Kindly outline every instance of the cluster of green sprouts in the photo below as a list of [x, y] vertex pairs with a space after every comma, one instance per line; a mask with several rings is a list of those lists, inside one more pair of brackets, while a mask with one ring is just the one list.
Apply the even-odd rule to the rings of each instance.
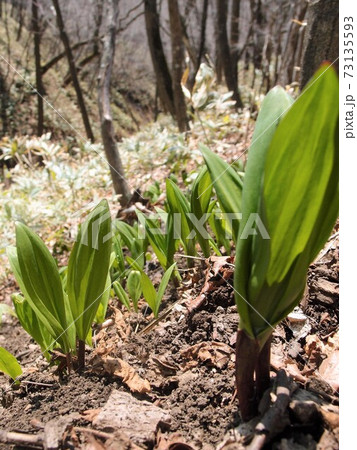
[[[212, 254], [231, 253], [235, 247], [234, 291], [240, 319], [237, 339], [236, 376], [242, 418], [247, 419], [256, 413], [258, 400], [269, 385], [270, 341], [274, 327], [298, 304], [304, 291], [308, 267], [328, 238], [338, 215], [338, 81], [333, 69], [322, 66], [295, 102], [280, 86], [272, 89], [265, 98], [258, 116], [245, 170], [237, 170], [204, 146], [200, 147], [205, 163], [188, 192], [183, 192], [171, 177], [166, 180], [166, 201], [163, 209], [156, 207], [154, 215], [148, 216], [137, 210], [137, 222], [131, 225], [119, 220], [111, 221], [107, 202], [103, 201], [92, 211], [80, 229], [78, 238], [70, 255], [68, 267], [58, 271], [56, 263], [39, 237], [23, 224], [18, 224], [16, 230], [16, 247], [8, 251], [11, 266], [23, 295], [14, 297], [15, 310], [22, 325], [39, 344], [47, 356], [56, 345], [62, 349], [70, 367], [72, 354], [78, 354], [79, 366], [84, 366], [84, 343], [91, 343], [92, 323], [104, 321], [110, 292], [114, 293], [126, 308], [138, 311], [138, 300], [143, 296], [156, 318], [170, 278], [177, 285], [181, 279], [174, 256], [180, 247], [187, 258], [187, 266], [191, 267], [196, 256], [201, 252], [206, 259]], [[157, 291], [144, 269], [150, 257], [149, 245], [165, 273]], [[156, 183], [150, 193], [156, 197], [161, 194]]]

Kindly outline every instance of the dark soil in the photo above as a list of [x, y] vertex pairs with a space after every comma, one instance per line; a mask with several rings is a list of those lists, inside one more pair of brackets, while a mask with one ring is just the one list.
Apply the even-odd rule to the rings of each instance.
[[[0, 430], [38, 433], [38, 426], [58, 417], [102, 408], [113, 389], [130, 392], [120, 378], [98, 371], [93, 355], [100, 353], [124, 360], [132, 366], [141, 377], [150, 383], [151, 392], [133, 396], [151, 402], [167, 411], [171, 417], [170, 428], [163, 430], [161, 436], [174, 437], [196, 449], [214, 449], [223, 441], [227, 432], [240, 423], [238, 402], [235, 397], [234, 376], [234, 354], [236, 330], [239, 318], [235, 306], [231, 279], [210, 288], [203, 305], [189, 315], [187, 309], [191, 300], [196, 299], [204, 284], [206, 271], [201, 267], [186, 273], [183, 286], [167, 295], [163, 307], [163, 312], [175, 304], [168, 314], [147, 333], [144, 328], [153, 320], [151, 316], [121, 313], [119, 304], [112, 302], [107, 315], [115, 322], [106, 329], [99, 332], [95, 350], [87, 350], [87, 370], [82, 374], [72, 373], [60, 379], [55, 372], [55, 367], [50, 368], [38, 349], [13, 318], [7, 318], [0, 328], [0, 344], [17, 356], [25, 372], [21, 387], [11, 387], [5, 376], [0, 376], [0, 385], [3, 391], [0, 409]], [[338, 395], [326, 378], [318, 376], [317, 370], [326, 356], [315, 349], [315, 353], [306, 353], [309, 336], [316, 336], [324, 345], [338, 330], [338, 243], [330, 241], [330, 248], [310, 268], [306, 295], [300, 306], [306, 317], [305, 330], [296, 330], [287, 319], [273, 332], [272, 367], [275, 371], [278, 357], [289, 375], [293, 375], [300, 388], [332, 404], [338, 403]], [[293, 417], [290, 423], [267, 448], [316, 448], [318, 443], [329, 442], [330, 448], [338, 448], [338, 444], [326, 440], [326, 434], [333, 431], [330, 425], [319, 418], [306, 424], [297, 423]], [[77, 426], [92, 427], [90, 417], [78, 414], [72, 421]], [[82, 448], [83, 437], [77, 442], [64, 444], [63, 448]], [[1, 450], [14, 447], [0, 444]], [[146, 448], [154, 448], [154, 441]]]

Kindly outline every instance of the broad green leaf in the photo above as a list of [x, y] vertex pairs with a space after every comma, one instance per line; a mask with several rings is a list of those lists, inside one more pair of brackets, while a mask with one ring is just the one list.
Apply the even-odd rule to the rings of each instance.
[[200, 171], [194, 182], [192, 187], [191, 198], [191, 210], [201, 215], [206, 211], [207, 213], [210, 202], [212, 191], [212, 187], [211, 178], [209, 173], [206, 167], [203, 167]]
[[[308, 268], [328, 237], [336, 220], [338, 212], [338, 80], [333, 70], [325, 67], [318, 71], [297, 100], [292, 106], [279, 124], [266, 153], [263, 182], [257, 204], [259, 214], [266, 226], [271, 239], [263, 239], [259, 233], [247, 239], [245, 243], [240, 239], [237, 249], [235, 287], [241, 297], [236, 296], [239, 312], [241, 316], [240, 327], [253, 337], [257, 337], [262, 341], [267, 334], [271, 332], [271, 328], [284, 318], [300, 300], [304, 290]], [[243, 214], [246, 214], [243, 194]]]
[[267, 157], [263, 196], [269, 230], [271, 230], [271, 252], [267, 280], [270, 284], [283, 279], [297, 256], [304, 252], [309, 254], [308, 258], [311, 262], [326, 240], [337, 218], [338, 208], [337, 188], [338, 184], [338, 169], [337, 160], [338, 148], [335, 141], [338, 118], [338, 81], [334, 71], [323, 66], [316, 74], [281, 123], [272, 141]]
[[109, 272], [108, 274], [103, 295], [102, 295], [94, 321], [99, 324], [103, 323], [104, 321], [106, 316], [108, 304], [110, 296], [111, 280]]
[[43, 353], [47, 360], [51, 359], [50, 358], [49, 351], [51, 351], [56, 344], [53, 337], [50, 334], [47, 329], [44, 325], [39, 319], [27, 300], [19, 294], [12, 295], [12, 299], [15, 309], [17, 317], [21, 325], [24, 329], [37, 343], [40, 346]]
[[156, 307], [156, 291], [150, 279], [146, 274], [145, 272], [141, 271], [141, 277], [142, 289], [143, 295], [147, 303], [155, 315]]
[[217, 246], [213, 246], [213, 248], [217, 254], [219, 253], [219, 248], [223, 246], [228, 255], [231, 253], [232, 247], [231, 243], [227, 236], [230, 235], [226, 226], [226, 221], [224, 220], [222, 211], [216, 207], [217, 202], [213, 201], [209, 206], [208, 212], [209, 216], [208, 222], [216, 238]]
[[[219, 202], [224, 213], [229, 214], [241, 214], [242, 191], [243, 183], [237, 172], [226, 162], [207, 147], [202, 144], [199, 146], [204, 158]], [[233, 239], [236, 240], [238, 235], [239, 217], [235, 219], [232, 218]]]
[[129, 298], [121, 284], [118, 281], [114, 281], [113, 284], [113, 288], [115, 293], [122, 304], [130, 311], [130, 302]]
[[[240, 236], [247, 231], [247, 225], [251, 215], [257, 213], [259, 210], [266, 155], [275, 132], [283, 116], [289, 110], [294, 100], [279, 86], [274, 88], [266, 95], [257, 119], [255, 129], [252, 138], [252, 143], [249, 150], [244, 180], [242, 199], [242, 219], [240, 224], [239, 235]], [[252, 255], [253, 235], [249, 235], [243, 239], [239, 238], [237, 243], [236, 258], [235, 283], [235, 288], [238, 292], [236, 298], [242, 322], [249, 331], [250, 336], [254, 334], [251, 326], [249, 326], [249, 318], [248, 305], [244, 299], [250, 298], [253, 294], [249, 295], [247, 288], [257, 284], [263, 282], [263, 276], [255, 277], [252, 281], [251, 277], [252, 265], [256, 262], [252, 260]], [[269, 251], [269, 242], [262, 241], [260, 257], [264, 263], [268, 261], [269, 256], [265, 253]]]
[[167, 262], [167, 258], [166, 251], [167, 251], [165, 239], [163, 235], [160, 230], [158, 221], [145, 216], [142, 212], [136, 211], [137, 216], [139, 221], [144, 228], [149, 241], [159, 262], [162, 267], [166, 268]]
[[[166, 225], [166, 265], [164, 269], [168, 266], [173, 264], [174, 260], [174, 256], [177, 250], [179, 244], [179, 240], [175, 238], [174, 234], [175, 230], [174, 228], [175, 226], [173, 216], [173, 212], [169, 209]], [[181, 279], [178, 273], [177, 274], [178, 278]]]
[[158, 313], [164, 291], [170, 278], [174, 272], [175, 267], [177, 263], [173, 263], [165, 273], [162, 279], [157, 294], [153, 284], [148, 276], [132, 258], [128, 257], [127, 259], [132, 268], [140, 272], [141, 274], [142, 291], [145, 299], [151, 309], [156, 317]]
[[130, 296], [132, 300], [135, 312], [138, 312], [138, 301], [140, 298], [142, 292], [141, 279], [141, 275], [140, 271], [134, 270], [132, 270], [129, 274], [127, 281], [127, 289]]
[[169, 204], [171, 210], [174, 214], [179, 215], [180, 221], [180, 231], [181, 239], [185, 249], [186, 254], [192, 256], [196, 255], [195, 246], [195, 239], [190, 236], [191, 231], [194, 229], [191, 223], [188, 219], [188, 214], [190, 211], [190, 207], [188, 201], [184, 195], [175, 183], [171, 179], [167, 178], [166, 181], [166, 190], [167, 200]]
[[0, 371], [8, 375], [14, 380], [15, 380], [22, 374], [22, 370], [21, 367], [14, 356], [5, 349], [2, 347], [0, 347]]
[[103, 294], [106, 288], [107, 278], [110, 264], [111, 246], [111, 218], [107, 200], [102, 200], [90, 214], [80, 228], [77, 239], [71, 253], [68, 264], [67, 289], [70, 305], [75, 322], [77, 333], [79, 339], [85, 341], [89, 332], [97, 311]]
[[[195, 216], [198, 221], [207, 213], [209, 208], [212, 190], [212, 185], [210, 176], [208, 171], [206, 167], [203, 167], [198, 175], [195, 180], [193, 184], [190, 201], [191, 211]], [[207, 259], [210, 255], [210, 244], [211, 238], [207, 239], [203, 236], [201, 234], [195, 225], [193, 224], [197, 234], [197, 239], [204, 255]], [[206, 229], [206, 225], [204, 225], [205, 231]]]
[[59, 342], [65, 352], [73, 350], [67, 330], [68, 326], [67, 315], [65, 305], [65, 298], [60, 276], [55, 261], [45, 245], [39, 237], [23, 224], [18, 223], [16, 227], [16, 248], [10, 247], [7, 249], [10, 265], [21, 290], [26, 299], [37, 316], [46, 327], [53, 338]]
[[139, 238], [137, 229], [131, 226], [120, 220], [116, 220], [114, 223], [114, 229], [118, 231], [122, 239], [129, 250], [133, 258], [138, 260], [139, 264], [144, 267], [145, 259], [145, 250], [147, 249], [143, 248], [144, 244], [144, 240]]
[[115, 256], [118, 266], [118, 268], [120, 276], [125, 273], [125, 262], [123, 253], [122, 248], [121, 238], [118, 236], [113, 236], [113, 248]]
[[156, 296], [155, 303], [154, 316], [157, 317], [159, 312], [159, 310], [164, 293], [174, 270], [176, 265], [176, 263], [174, 263], [174, 264], [170, 266], [164, 274], [160, 283]]

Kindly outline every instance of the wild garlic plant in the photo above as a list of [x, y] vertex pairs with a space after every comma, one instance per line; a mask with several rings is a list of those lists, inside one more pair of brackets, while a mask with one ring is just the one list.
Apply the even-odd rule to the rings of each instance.
[[71, 252], [65, 276], [61, 278], [56, 262], [42, 240], [28, 227], [20, 222], [16, 226], [16, 247], [9, 247], [7, 251], [11, 267], [23, 295], [13, 297], [14, 306], [21, 324], [40, 346], [47, 357], [52, 349], [59, 346], [66, 356], [68, 368], [72, 367], [72, 355], [78, 355], [78, 366], [83, 369], [85, 361], [85, 342], [91, 345], [92, 333], [91, 327], [99, 310], [102, 318], [108, 302], [111, 282], [109, 272], [111, 257], [111, 218], [107, 201], [103, 200], [92, 211], [81, 226], [75, 243]]
[[[256, 124], [248, 157], [243, 188], [234, 181], [233, 173], [207, 149], [202, 151], [220, 203], [227, 212], [241, 212], [241, 219], [236, 230], [236, 249], [234, 283], [235, 297], [240, 318], [236, 345], [236, 379], [242, 419], [247, 420], [256, 414], [258, 402], [270, 382], [270, 348], [273, 329], [301, 300], [305, 288], [308, 268], [330, 235], [338, 215], [338, 79], [333, 69], [323, 64], [295, 102], [281, 87], [276, 87], [269, 92], [263, 102]], [[262, 233], [260, 227], [262, 223], [267, 234]], [[248, 223], [250, 232], [246, 232]]]

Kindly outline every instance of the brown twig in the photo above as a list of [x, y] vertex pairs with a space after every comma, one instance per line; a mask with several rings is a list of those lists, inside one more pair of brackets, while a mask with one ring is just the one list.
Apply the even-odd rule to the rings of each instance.
[[251, 443], [248, 447], [248, 450], [260, 450], [277, 434], [281, 432], [290, 422], [286, 411], [289, 403], [293, 385], [292, 379], [288, 376], [284, 370], [280, 370], [277, 375], [276, 384], [277, 385], [276, 392], [276, 401], [273, 403], [257, 425], [255, 429], [255, 435]]
[[89, 433], [102, 439], [104, 439], [106, 440], [111, 438], [115, 435], [113, 434], [107, 433], [102, 431], [84, 427], [75, 427], [72, 429], [76, 432], [81, 433]]
[[28, 448], [43, 448], [43, 433], [35, 434], [30, 434], [0, 430], [0, 442], [6, 444], [13, 444]]

